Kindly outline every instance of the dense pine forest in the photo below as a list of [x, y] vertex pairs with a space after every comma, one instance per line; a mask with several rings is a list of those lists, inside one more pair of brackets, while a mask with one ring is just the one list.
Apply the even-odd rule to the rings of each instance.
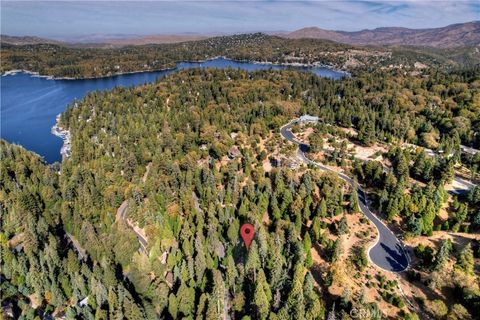
[[346, 45], [320, 39], [289, 39], [257, 33], [251, 34], [216, 37], [198, 41], [170, 44], [117, 47], [92, 47], [76, 45], [39, 44], [25, 45], [14, 45], [2, 42], [0, 69], [2, 73], [11, 70], [26, 70], [49, 76], [60, 78], [94, 78], [130, 72], [149, 71], [173, 68], [178, 61], [200, 61], [220, 56], [236, 60], [262, 61], [275, 63], [316, 64], [328, 65], [340, 69], [351, 71], [376, 67], [415, 69], [415, 64], [421, 68], [428, 66], [447, 68], [478, 65], [480, 58], [473, 47], [469, 47], [445, 50], [407, 47], [366, 47]]
[[[0, 190], [2, 265], [1, 274], [2, 304], [10, 307], [16, 318], [31, 319], [51, 314], [72, 319], [325, 319], [334, 301], [341, 319], [349, 319], [353, 308], [363, 307], [382, 318], [378, 301], [368, 301], [363, 294], [350, 294], [346, 288], [340, 295], [329, 294], [328, 288], [336, 285], [339, 260], [346, 254], [352, 257], [351, 273], [360, 276], [368, 264], [365, 247], [343, 253], [343, 236], [349, 233], [349, 221], [359, 211], [355, 191], [336, 176], [311, 167], [282, 165], [271, 155], [295, 153], [295, 147], [284, 142], [279, 134], [279, 128], [294, 118], [307, 113], [321, 118], [320, 131], [329, 125], [358, 130], [357, 143], [367, 146], [384, 141], [396, 146], [406, 142], [452, 155], [435, 159], [394, 148], [388, 153], [394, 170], [385, 173], [377, 162], [353, 163], [349, 173], [371, 190], [375, 207], [392, 219], [398, 216], [408, 221], [408, 237], [418, 237], [439, 229], [477, 233], [480, 226], [479, 187], [464, 196], [455, 197], [455, 216], [445, 225], [436, 223], [435, 217], [447, 197], [443, 187], [451, 178], [454, 164], [466, 165], [475, 177], [480, 157], [461, 157], [460, 144], [480, 148], [480, 69], [450, 71], [429, 69], [420, 74], [394, 70], [359, 71], [354, 77], [334, 81], [309, 74], [290, 71], [189, 70], [172, 75], [156, 83], [133, 88], [118, 88], [108, 92], [93, 92], [61, 114], [60, 125], [72, 134], [72, 155], [58, 167], [46, 165], [37, 155], [2, 140]], [[449, 263], [454, 265], [452, 282], [444, 286], [456, 295], [449, 309], [441, 299], [422, 302], [447, 309], [440, 318], [465, 319], [478, 316], [480, 292], [474, 261], [480, 254], [478, 244], [474, 241], [458, 253], [446, 242], [439, 250], [416, 247], [422, 270], [440, 270]], [[379, 278], [383, 300], [399, 309], [396, 318], [415, 319], [420, 317], [405, 304], [402, 297], [390, 292], [395, 282]], [[32, 53], [16, 57], [15, 48], [6, 48], [14, 68], [26, 68], [38, 50], [53, 50], [64, 57], [79, 50], [42, 45], [31, 47]], [[97, 76], [89, 71], [93, 65], [74, 71], [66, 71], [68, 67], [48, 66], [48, 58], [31, 68], [35, 71], [62, 76]], [[240, 225], [247, 222], [255, 226], [255, 238], [248, 251], [239, 236]], [[422, 187], [407, 188], [410, 178], [423, 182]], [[132, 61], [126, 48], [119, 61]], [[325, 261], [329, 268], [320, 271], [317, 261]], [[172, 62], [167, 53], [161, 65]], [[369, 221], [361, 218], [359, 223], [367, 228]], [[240, 50], [234, 58], [246, 58]], [[183, 59], [199, 59], [196, 55]]]

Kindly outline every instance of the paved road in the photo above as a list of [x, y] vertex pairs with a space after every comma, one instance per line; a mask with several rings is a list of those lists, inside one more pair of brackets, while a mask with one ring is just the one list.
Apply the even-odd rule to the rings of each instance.
[[[471, 181], [465, 179], [461, 176], [457, 174], [453, 178], [452, 185], [452, 189], [447, 191], [451, 194], [456, 195], [468, 194], [476, 185]], [[403, 146], [408, 147], [415, 150], [419, 148], [423, 149], [426, 154], [431, 157], [439, 157], [439, 152], [413, 144], [409, 143], [404, 143]], [[473, 155], [477, 154], [480, 150], [475, 149], [462, 145], [460, 145], [461, 152]]]
[[128, 202], [129, 201], [125, 200], [118, 209], [117, 212], [116, 217], [117, 221], [120, 219], [124, 221], [135, 233], [140, 244], [141, 245], [139, 250], [145, 253], [147, 253], [147, 240], [144, 238], [142, 234], [138, 233], [128, 222], [125, 217], [126, 210], [128, 207]]
[[393, 272], [399, 272], [405, 270], [409, 264], [409, 258], [402, 244], [388, 227], [382, 223], [380, 219], [375, 216], [368, 207], [366, 194], [361, 186], [356, 182], [345, 174], [336, 172], [321, 164], [310, 160], [305, 156], [305, 152], [309, 150], [309, 146], [298, 141], [290, 130], [292, 126], [296, 124], [298, 120], [293, 120], [281, 128], [280, 131], [283, 137], [289, 141], [299, 146], [297, 153], [298, 157], [305, 163], [315, 166], [323, 170], [332, 172], [336, 174], [342, 179], [357, 189], [360, 209], [375, 226], [378, 231], [377, 241], [373, 246], [369, 248], [368, 254], [370, 261], [382, 269]]

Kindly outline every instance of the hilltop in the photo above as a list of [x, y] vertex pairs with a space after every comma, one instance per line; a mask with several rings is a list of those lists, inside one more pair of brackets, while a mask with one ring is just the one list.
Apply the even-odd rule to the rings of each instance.
[[174, 67], [178, 61], [200, 61], [221, 56], [235, 60], [243, 60], [285, 64], [327, 66], [352, 72], [361, 68], [418, 69], [415, 66], [448, 68], [479, 64], [480, 58], [477, 48], [469, 47], [446, 49], [437, 49], [413, 47], [378, 47], [343, 44], [328, 40], [318, 39], [291, 39], [259, 33], [216, 37], [195, 41], [134, 46], [117, 47], [100, 44], [82, 44], [70, 45], [45, 43], [37, 44], [15, 45], [2, 41], [0, 72], [22, 69], [59, 78], [96, 78], [131, 72], [151, 71]]
[[2, 44], [20, 45], [24, 45], [45, 44], [62, 44], [62, 42], [60, 41], [45, 38], [34, 36], [11, 36], [2, 34], [0, 37]]
[[304, 28], [282, 35], [287, 38], [297, 39], [302, 38], [324, 39], [347, 44], [366, 45], [401, 45], [424, 46], [440, 48], [448, 48], [464, 46], [478, 46], [480, 43], [480, 21], [474, 21], [472, 22], [455, 24], [440, 28], [414, 29], [395, 27], [388, 27], [378, 28], [371, 30], [364, 30], [353, 32], [327, 30], [316, 27], [312, 27]]

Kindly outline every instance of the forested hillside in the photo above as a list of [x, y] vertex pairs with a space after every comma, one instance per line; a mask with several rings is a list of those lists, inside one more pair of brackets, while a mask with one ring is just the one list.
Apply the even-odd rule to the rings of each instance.
[[413, 29], [397, 27], [385, 27], [351, 32], [341, 31], [326, 30], [314, 27], [305, 28], [288, 33], [284, 36], [291, 38], [310, 38], [327, 39], [342, 43], [372, 45], [408, 45], [425, 46], [441, 48], [449, 48], [461, 46], [469, 46], [473, 47], [480, 44], [480, 21], [473, 21], [464, 23], [452, 24], [444, 27], [423, 29]]
[[[13, 318], [34, 319], [36, 315], [44, 317], [51, 313], [56, 316], [63, 314], [69, 318], [106, 318], [108, 313], [96, 307], [108, 298], [112, 301], [111, 307], [128, 315], [138, 314], [139, 310], [135, 302], [137, 294], [130, 284], [122, 279], [116, 262], [107, 256], [93, 263], [90, 258], [82, 257], [82, 253], [69, 240], [61, 213], [65, 210], [64, 197], [59, 187], [59, 175], [51, 168], [45, 165], [38, 156], [20, 147], [1, 141], [1, 171], [0, 206], [2, 214], [1, 245], [2, 254], [1, 287], [2, 307], [12, 311]], [[115, 231], [117, 241], [128, 243], [129, 236], [120, 230]], [[89, 302], [89, 306], [78, 308], [82, 300]]]
[[[77, 108], [71, 108], [62, 117], [62, 124], [73, 132], [73, 158], [63, 163], [60, 176], [43, 165], [39, 159], [17, 147], [6, 145], [4, 158], [12, 160], [1, 163], [7, 166], [3, 180], [12, 186], [4, 189], [5, 207], [10, 219], [18, 216], [11, 203], [25, 206], [15, 190], [15, 181], [31, 177], [25, 184], [32, 185], [35, 211], [47, 217], [55, 197], [46, 195], [42, 198], [42, 189], [50, 182], [44, 178], [44, 170], [53, 175], [53, 191], [59, 196], [53, 209], [52, 235], [42, 235], [30, 253], [26, 248], [12, 251], [3, 261], [15, 271], [3, 268], [4, 285], [11, 284], [11, 298], [5, 298], [25, 315], [33, 312], [27, 305], [19, 303], [18, 296], [30, 297], [45, 310], [87, 317], [155, 318], [155, 314], [173, 318], [181, 317], [214, 318], [226, 313], [261, 318], [275, 315], [314, 318], [324, 317], [324, 305], [315, 288], [314, 281], [307, 268], [311, 266], [310, 250], [312, 241], [309, 229], [304, 226], [318, 206], [311, 198], [322, 199], [336, 212], [342, 212], [344, 193], [337, 179], [317, 173], [296, 174], [282, 170], [266, 173], [257, 164], [257, 152], [254, 141], [293, 115], [300, 102], [287, 102], [291, 107], [280, 108], [288, 100], [289, 84], [283, 76], [275, 74], [252, 76], [244, 72], [194, 71], [155, 85], [126, 90], [121, 89], [105, 94], [92, 94]], [[139, 245], [123, 220], [115, 221], [115, 212], [125, 198], [129, 202], [128, 217], [145, 229], [148, 240], [148, 255], [137, 252]], [[237, 132], [243, 156], [220, 166], [217, 161], [226, 154], [226, 148], [234, 143], [228, 132]], [[66, 231], [77, 239], [88, 255], [87, 263], [79, 263], [62, 238]], [[247, 221], [255, 224], [257, 234], [248, 252], [239, 240], [239, 225]], [[35, 259], [46, 262], [43, 271], [51, 276], [38, 284], [23, 280], [22, 275], [37, 265]], [[3, 231], [5, 242], [25, 231], [26, 238], [17, 242], [24, 245], [29, 231], [5, 224]], [[150, 173], [143, 182], [144, 167], [151, 162]], [[22, 157], [32, 158], [22, 170]], [[206, 150], [198, 149], [201, 144], [208, 145]], [[10, 155], [9, 149], [23, 156]], [[272, 222], [264, 225], [264, 218]]]
[[[186, 70], [150, 85], [91, 93], [83, 100], [69, 107], [61, 116], [60, 125], [71, 132], [72, 140], [71, 158], [64, 160], [58, 173], [43, 163], [37, 156], [2, 141], [0, 204], [2, 211], [2, 294], [3, 304], [11, 306], [16, 315], [30, 319], [45, 312], [69, 318], [108, 319], [178, 318], [197, 319], [324, 319], [332, 301], [338, 301], [337, 310], [347, 317], [353, 306], [360, 306], [381, 313], [376, 300], [368, 300], [361, 294], [330, 295], [327, 290], [336, 280], [337, 263], [346, 253], [356, 259], [348, 266], [357, 277], [368, 263], [363, 246], [354, 252], [343, 252], [342, 236], [349, 233], [348, 220], [358, 212], [355, 192], [333, 174], [325, 173], [317, 169], [278, 164], [273, 154], [294, 154], [294, 148], [283, 141], [278, 132], [280, 127], [292, 119], [306, 113], [317, 115], [326, 123], [358, 129], [360, 142], [367, 145], [377, 141], [410, 142], [440, 150], [458, 150], [460, 143], [478, 147], [480, 143], [480, 84], [477, 69], [472, 71], [436, 72], [414, 75], [400, 71], [377, 71], [338, 81], [320, 78], [306, 73], [265, 71], [252, 73], [236, 70]], [[390, 282], [380, 281], [387, 302], [398, 307], [398, 317], [416, 318], [398, 295], [387, 292]], [[473, 315], [478, 304], [479, 290], [471, 290], [458, 296], [456, 302]], [[239, 236], [240, 225], [246, 221], [255, 225], [255, 237], [248, 252]], [[470, 266], [473, 254], [469, 251], [457, 261], [471, 279], [477, 279]], [[319, 270], [319, 260], [329, 265], [325, 270]], [[363, 179], [370, 179], [369, 171], [365, 170]], [[138, 240], [139, 234], [146, 242], [145, 246]], [[360, 225], [368, 226], [368, 221], [362, 219]]]
[[461, 65], [474, 65], [480, 63], [480, 55], [472, 48], [464, 48], [434, 51], [418, 48], [357, 47], [318, 39], [288, 39], [256, 33], [251, 34], [217, 37], [201, 40], [181, 43], [123, 47], [119, 48], [89, 48], [51, 44], [14, 45], [2, 42], [0, 71], [3, 73], [10, 70], [27, 70], [61, 78], [84, 78], [108, 76], [121, 73], [158, 70], [174, 67], [178, 61], [199, 61], [221, 56], [236, 60], [262, 61], [276, 63], [314, 64], [329, 65], [337, 69], [352, 70], [370, 68], [375, 65], [390, 68], [415, 69], [414, 65], [418, 62], [421, 67], [432, 66], [446, 68], [457, 67]]

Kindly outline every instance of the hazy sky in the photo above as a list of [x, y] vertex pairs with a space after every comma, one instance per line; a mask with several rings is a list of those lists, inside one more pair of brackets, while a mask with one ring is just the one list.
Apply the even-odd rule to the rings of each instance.
[[316, 26], [328, 29], [352, 31], [385, 26], [397, 26], [413, 28], [439, 27], [454, 23], [476, 20], [480, 20], [480, 1], [459, 1], [455, 0], [439, 1], [406, 0], [400, 1], [281, 1], [277, 0], [263, 1], [150, 1], [72, 1], [68, 2], [52, 1], [5, 1], [1, 0], [1, 33], [12, 35], [30, 35], [65, 38], [91, 34], [146, 34], [197, 33], [220, 33], [293, 30], [309, 26]]

